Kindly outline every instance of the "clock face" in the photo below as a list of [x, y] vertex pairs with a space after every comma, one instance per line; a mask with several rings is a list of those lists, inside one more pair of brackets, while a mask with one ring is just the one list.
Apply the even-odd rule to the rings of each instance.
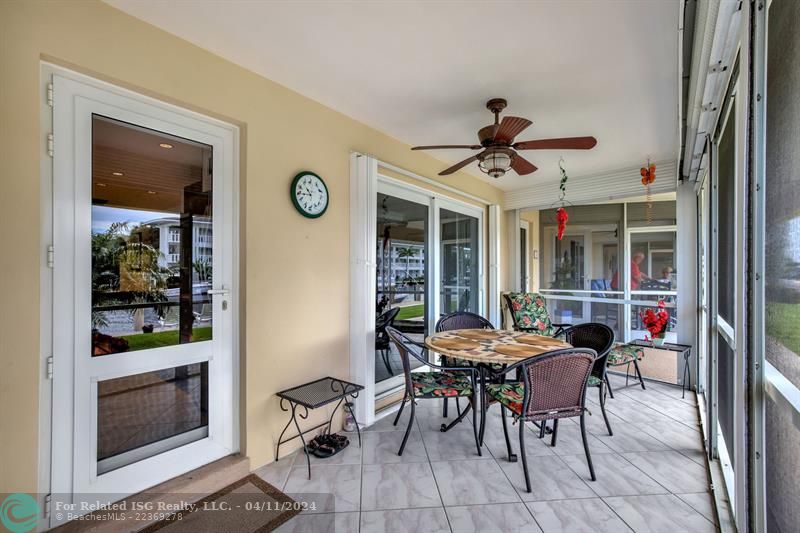
[[328, 206], [329, 198], [327, 187], [321, 178], [315, 174], [308, 172], [302, 172], [295, 177], [292, 183], [291, 192], [293, 203], [300, 213], [309, 218], [315, 218], [319, 217], [324, 213]]

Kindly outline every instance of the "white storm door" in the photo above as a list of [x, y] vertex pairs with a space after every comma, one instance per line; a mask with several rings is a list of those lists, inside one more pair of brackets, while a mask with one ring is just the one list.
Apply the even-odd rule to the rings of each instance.
[[113, 501], [138, 492], [237, 451], [235, 385], [236, 241], [235, 208], [237, 131], [233, 127], [104, 84], [55, 75], [54, 80], [54, 245], [53, 334], [54, 342], [52, 491], [59, 499]]

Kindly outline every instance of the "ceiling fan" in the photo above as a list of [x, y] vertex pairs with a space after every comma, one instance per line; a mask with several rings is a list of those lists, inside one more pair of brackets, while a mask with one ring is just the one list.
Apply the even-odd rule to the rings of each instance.
[[500, 121], [499, 114], [507, 105], [507, 100], [500, 98], [488, 100], [486, 106], [494, 115], [494, 124], [483, 127], [478, 131], [479, 145], [448, 145], [416, 146], [411, 150], [450, 149], [466, 149], [482, 151], [442, 171], [438, 175], [449, 175], [477, 160], [480, 170], [492, 177], [497, 178], [503, 176], [509, 169], [513, 169], [518, 175], [528, 175], [538, 168], [516, 152], [520, 150], [561, 150], [566, 149], [585, 150], [593, 148], [598, 142], [592, 136], [544, 139], [514, 142], [515, 137], [533, 123], [529, 119], [518, 117], [506, 116]]

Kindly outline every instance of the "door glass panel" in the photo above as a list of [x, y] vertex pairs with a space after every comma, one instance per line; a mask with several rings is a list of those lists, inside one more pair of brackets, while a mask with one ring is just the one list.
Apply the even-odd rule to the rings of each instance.
[[100, 474], [208, 436], [208, 363], [198, 363], [183, 366], [107, 380], [99, 382], [97, 387], [98, 423], [97, 461]]
[[207, 340], [211, 339], [212, 311], [210, 298], [206, 293], [212, 281], [212, 147], [96, 115], [92, 118], [92, 208], [91, 233], [92, 267], [92, 357]]
[[[403, 369], [398, 352], [385, 334], [385, 326], [390, 325], [405, 333], [415, 340], [423, 341], [427, 331], [426, 306], [428, 206], [380, 193], [377, 199], [377, 227], [376, 314], [375, 383], [380, 382], [397, 375], [402, 375]], [[422, 364], [412, 357], [411, 364], [412, 369]]]
[[[545, 288], [566, 291], [584, 289], [585, 275], [584, 242], [584, 235], [564, 235], [562, 240], [558, 240], [555, 235], [551, 235], [554, 253], [550, 265], [551, 278]], [[550, 310], [552, 320], [557, 323], [564, 324], [574, 324], [585, 322], [584, 315], [584, 301], [554, 300], [555, 304]], [[573, 294], [567, 292], [562, 294]]]
[[466, 311], [475, 313], [479, 312], [478, 300], [479, 296], [478, 276], [479, 272], [478, 263], [478, 218], [445, 209], [440, 209], [441, 266], [441, 314]]

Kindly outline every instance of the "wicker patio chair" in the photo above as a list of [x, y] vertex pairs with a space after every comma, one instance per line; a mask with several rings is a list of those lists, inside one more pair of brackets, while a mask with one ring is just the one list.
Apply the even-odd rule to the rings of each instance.
[[598, 354], [588, 380], [588, 387], [598, 387], [599, 393], [601, 412], [605, 422], [609, 435], [613, 434], [605, 408], [605, 398], [608, 384], [607, 365], [609, 354], [614, 343], [614, 331], [604, 324], [596, 323], [586, 323], [571, 327], [565, 331], [565, 340], [575, 348], [591, 348]]
[[[460, 329], [494, 329], [493, 324], [483, 317], [474, 313], [468, 312], [455, 312], [441, 317], [436, 323], [435, 328], [436, 332], [450, 331]], [[473, 366], [467, 362], [444, 356], [441, 359], [443, 365], [448, 366]], [[444, 398], [443, 417], [448, 417], [448, 398]], [[458, 398], [455, 400], [459, 416], [461, 412]]]
[[[579, 417], [584, 449], [592, 480], [596, 480], [589, 449], [585, 426], [585, 396], [588, 382], [596, 357], [596, 351], [586, 348], [568, 348], [529, 358], [509, 366], [507, 370], [522, 368], [522, 382], [491, 384], [486, 385], [488, 395], [501, 403], [501, 416], [505, 419], [505, 409], [510, 410], [515, 421], [519, 423], [519, 443], [527, 491], [531, 492], [524, 440], [525, 422], [538, 422], [543, 425], [549, 420], [553, 420], [553, 428], [551, 446], [555, 446], [558, 429], [558, 421], [562, 418]], [[508, 433], [504, 424], [504, 430], [507, 447], [511, 449]]]

